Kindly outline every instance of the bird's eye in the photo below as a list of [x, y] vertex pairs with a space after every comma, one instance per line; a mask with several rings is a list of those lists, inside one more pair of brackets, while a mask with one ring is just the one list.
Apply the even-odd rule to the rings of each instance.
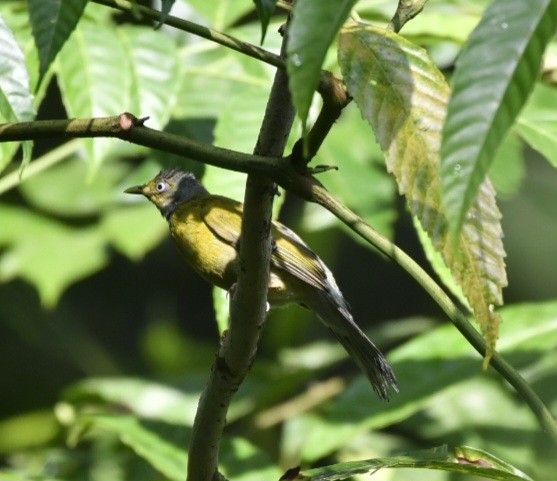
[[167, 184], [163, 182], [159, 182], [156, 186], [157, 193], [158, 192], [163, 192], [166, 188], [166, 186]]

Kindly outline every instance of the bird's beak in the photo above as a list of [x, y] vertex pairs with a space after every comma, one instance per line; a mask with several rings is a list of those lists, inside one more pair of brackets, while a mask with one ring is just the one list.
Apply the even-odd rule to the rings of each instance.
[[144, 194], [144, 186], [142, 185], [138, 185], [126, 189], [124, 192], [124, 193], [133, 194], [140, 194], [140, 195]]

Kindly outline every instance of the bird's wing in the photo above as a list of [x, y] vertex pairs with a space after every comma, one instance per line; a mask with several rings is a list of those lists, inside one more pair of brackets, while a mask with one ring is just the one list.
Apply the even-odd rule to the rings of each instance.
[[273, 250], [271, 260], [274, 265], [310, 285], [322, 290], [329, 291], [330, 287], [328, 270], [321, 260], [303, 241], [300, 237], [287, 227], [277, 222], [274, 222], [272, 231], [273, 239]]
[[219, 196], [210, 196], [202, 205], [201, 213], [203, 220], [209, 229], [222, 241], [238, 250], [241, 230], [241, 225], [242, 205], [238, 202], [228, 198]]
[[[274, 268], [281, 270], [320, 290], [329, 291], [331, 287], [330, 280], [330, 273], [318, 256], [310, 249], [298, 235], [285, 226], [277, 222], [273, 222], [272, 231], [273, 243], [271, 257], [271, 262]], [[229, 198], [217, 196], [211, 196], [203, 203], [202, 214], [203, 220], [209, 229], [221, 240], [239, 250], [241, 226], [242, 204]]]

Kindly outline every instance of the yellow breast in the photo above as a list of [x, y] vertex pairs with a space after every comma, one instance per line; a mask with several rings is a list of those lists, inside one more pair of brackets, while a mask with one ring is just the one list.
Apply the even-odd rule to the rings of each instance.
[[[238, 213], [218, 196], [200, 196], [180, 205], [172, 215], [170, 221], [170, 230], [182, 255], [195, 271], [206, 280], [224, 289], [228, 290], [236, 280], [238, 271], [237, 253], [235, 247], [228, 241], [217, 235], [211, 223], [219, 222], [219, 218], [240, 217], [242, 212]], [[236, 224], [237, 220], [233, 218], [232, 225]]]

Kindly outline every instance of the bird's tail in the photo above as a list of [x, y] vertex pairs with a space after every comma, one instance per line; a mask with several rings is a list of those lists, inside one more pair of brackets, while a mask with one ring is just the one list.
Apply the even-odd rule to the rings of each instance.
[[359, 327], [355, 323], [344, 300], [328, 293], [321, 293], [312, 300], [310, 308], [316, 312], [325, 324], [333, 333], [351, 357], [365, 373], [379, 397], [387, 402], [390, 398], [389, 389], [399, 392], [395, 375], [389, 363], [380, 351]]

